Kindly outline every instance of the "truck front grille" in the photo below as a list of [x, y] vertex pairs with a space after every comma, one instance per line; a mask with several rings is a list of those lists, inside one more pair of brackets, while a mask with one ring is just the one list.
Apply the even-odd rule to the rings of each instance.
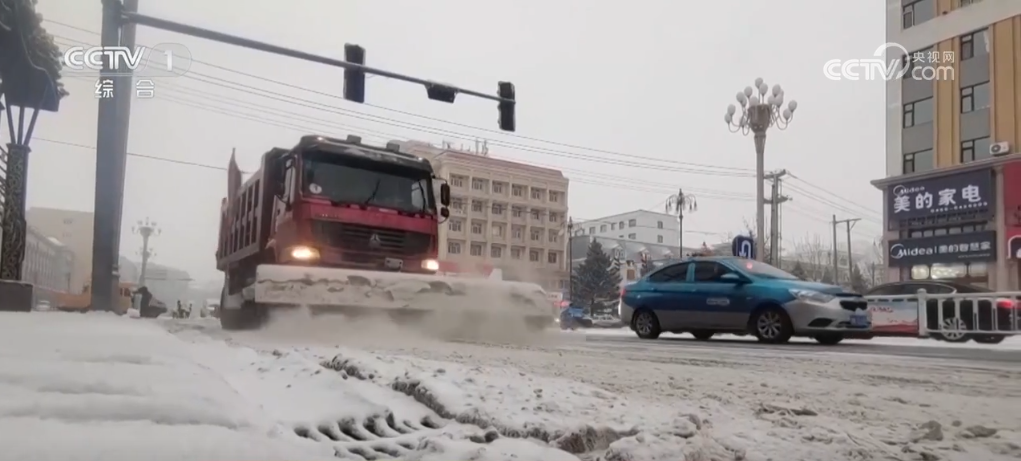
[[407, 257], [421, 255], [429, 251], [431, 238], [429, 234], [346, 223], [316, 220], [312, 222], [312, 234], [314, 239], [321, 244], [347, 251], [370, 253], [396, 257]]

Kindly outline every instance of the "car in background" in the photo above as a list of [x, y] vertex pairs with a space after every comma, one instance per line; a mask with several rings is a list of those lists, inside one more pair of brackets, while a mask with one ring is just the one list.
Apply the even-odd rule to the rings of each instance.
[[811, 337], [823, 344], [837, 344], [847, 336], [867, 334], [870, 328], [866, 300], [856, 293], [850, 293], [837, 286], [800, 280], [795, 276], [765, 263], [737, 257], [706, 257], [692, 258], [663, 265], [622, 290], [618, 307], [621, 320], [643, 339], [656, 339], [663, 332], [679, 333], [690, 332], [699, 340], [707, 340], [717, 333], [750, 334], [767, 343], [785, 343], [793, 336]]
[[[869, 310], [873, 320], [873, 335], [918, 337], [918, 292], [923, 289], [929, 294], [943, 295], [954, 294], [974, 295], [978, 297], [994, 292], [989, 289], [957, 282], [937, 280], [913, 280], [883, 284], [875, 287], [865, 293], [869, 301]], [[979, 299], [977, 312], [980, 330], [993, 330], [993, 312], [996, 311], [996, 329], [1017, 331], [1021, 325], [1021, 304], [1018, 300], [1004, 297], [994, 297], [989, 299]], [[942, 300], [943, 320], [943, 329], [968, 330], [974, 328], [976, 310], [974, 301], [966, 299], [960, 302], [960, 317], [956, 315], [953, 300]], [[932, 338], [949, 342], [962, 343], [972, 340], [985, 344], [996, 344], [1002, 342], [1009, 334], [987, 335], [951, 332], [930, 334]], [[927, 300], [927, 329], [939, 330], [939, 300]]]

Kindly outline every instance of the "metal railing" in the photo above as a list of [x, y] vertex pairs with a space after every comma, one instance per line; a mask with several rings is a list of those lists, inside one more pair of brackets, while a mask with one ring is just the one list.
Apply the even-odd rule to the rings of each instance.
[[942, 339], [965, 340], [976, 337], [995, 337], [1021, 334], [1021, 292], [994, 292], [982, 293], [930, 294], [923, 289], [912, 295], [902, 295], [890, 296], [882, 295], [866, 296], [872, 321], [873, 333], [925, 337], [934, 337]]

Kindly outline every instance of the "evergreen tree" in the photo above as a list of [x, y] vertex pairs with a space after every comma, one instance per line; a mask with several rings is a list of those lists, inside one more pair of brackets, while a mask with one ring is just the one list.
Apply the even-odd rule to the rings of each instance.
[[795, 276], [802, 280], [807, 280], [808, 276], [807, 272], [802, 265], [800, 261], [797, 261], [792, 269], [790, 273]]
[[611, 257], [605, 253], [601, 244], [597, 240], [592, 240], [588, 248], [585, 260], [574, 272], [573, 278], [574, 290], [572, 301], [583, 307], [587, 307], [593, 315], [612, 312], [614, 302], [619, 298], [619, 286], [621, 279], [619, 268]]
[[866, 280], [860, 268], [857, 264], [851, 265], [850, 282], [851, 286], [853, 290], [859, 293], [865, 292], [868, 288]]

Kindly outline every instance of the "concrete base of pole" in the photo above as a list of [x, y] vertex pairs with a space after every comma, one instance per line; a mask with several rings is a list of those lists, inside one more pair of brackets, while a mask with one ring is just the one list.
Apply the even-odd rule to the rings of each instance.
[[0, 280], [0, 311], [9, 312], [31, 312], [34, 305], [34, 288], [32, 284], [18, 281]]

